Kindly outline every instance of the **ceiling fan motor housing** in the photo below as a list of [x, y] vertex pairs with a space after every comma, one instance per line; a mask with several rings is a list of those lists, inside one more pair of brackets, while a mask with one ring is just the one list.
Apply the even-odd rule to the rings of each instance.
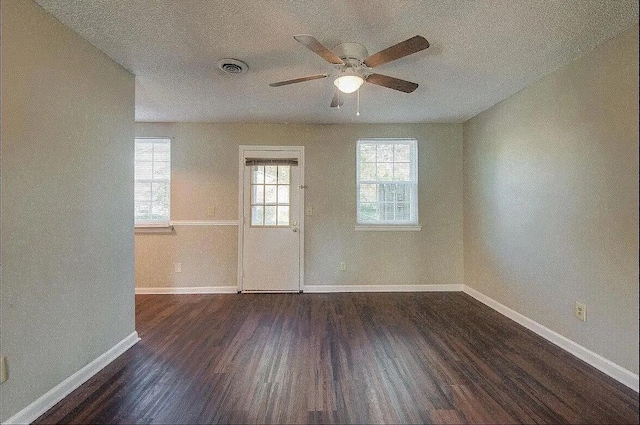
[[352, 66], [357, 66], [362, 65], [363, 60], [369, 56], [366, 48], [362, 45], [358, 43], [346, 42], [340, 44], [333, 48], [333, 52], [345, 62], [345, 64]]

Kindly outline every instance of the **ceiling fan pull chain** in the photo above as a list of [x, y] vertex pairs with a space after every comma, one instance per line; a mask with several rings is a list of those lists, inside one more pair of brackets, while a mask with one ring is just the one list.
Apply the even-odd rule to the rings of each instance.
[[360, 105], [359, 92], [359, 88], [357, 91], [357, 109], [356, 116], [360, 116], [359, 105]]

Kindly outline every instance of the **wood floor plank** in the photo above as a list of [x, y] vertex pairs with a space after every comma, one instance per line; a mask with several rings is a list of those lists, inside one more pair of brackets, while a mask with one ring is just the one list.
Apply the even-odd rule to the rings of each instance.
[[142, 340], [38, 419], [36, 423], [497, 423], [638, 423], [638, 394], [463, 293], [356, 293], [334, 294], [136, 295], [136, 326]]

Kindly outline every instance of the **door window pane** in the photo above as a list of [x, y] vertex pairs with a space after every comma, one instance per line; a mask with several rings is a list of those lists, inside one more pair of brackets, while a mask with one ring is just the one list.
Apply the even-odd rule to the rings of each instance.
[[251, 225], [257, 227], [274, 227], [279, 226], [284, 227], [290, 225], [290, 178], [291, 166], [287, 165], [271, 165], [266, 166], [251, 166]]
[[287, 185], [290, 184], [290, 166], [278, 166], [278, 184], [283, 184]]
[[264, 223], [264, 206], [260, 205], [261, 206], [252, 206], [251, 211], [252, 211], [251, 216], [251, 225], [254, 226], [262, 226]]
[[265, 204], [276, 204], [277, 202], [277, 185], [265, 185], [264, 188], [265, 194], [264, 199], [265, 197]]
[[277, 207], [275, 206], [265, 206], [264, 209], [265, 214], [264, 223], [265, 226], [275, 226], [277, 223], [276, 219], [276, 215]]
[[262, 166], [253, 166], [252, 169], [252, 183], [263, 184], [264, 182], [264, 167]]
[[277, 183], [277, 173], [278, 167], [276, 166], [265, 166], [265, 183], [268, 184], [272, 184]]
[[289, 186], [287, 185], [279, 185], [277, 189], [278, 195], [277, 194], [278, 201], [278, 205], [288, 205], [289, 203]]
[[264, 204], [264, 186], [262, 185], [252, 185], [252, 203], [253, 205]]
[[278, 206], [277, 209], [277, 224], [280, 225], [288, 226], [289, 224], [289, 206]]

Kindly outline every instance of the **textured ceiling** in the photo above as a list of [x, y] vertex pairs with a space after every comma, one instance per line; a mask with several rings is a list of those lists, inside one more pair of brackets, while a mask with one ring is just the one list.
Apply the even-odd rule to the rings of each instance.
[[[638, 0], [555, 0], [411, 1], [325, 0], [321, 1], [267, 0], [36, 0], [40, 5], [101, 50], [136, 75], [136, 121], [280, 122], [341, 123], [463, 122], [638, 22]], [[355, 117], [355, 94], [344, 96], [346, 104], [339, 110], [328, 108], [334, 89], [329, 78], [274, 88], [267, 86], [272, 82], [331, 71], [332, 67], [292, 38], [296, 34], [311, 34], [329, 48], [346, 41], [362, 43], [371, 54], [415, 35], [422, 35], [432, 44], [429, 49], [376, 68], [377, 72], [419, 83], [416, 92], [408, 94], [366, 83], [360, 90], [361, 116]], [[216, 67], [216, 60], [226, 57], [237, 58], [249, 64], [249, 72], [241, 75], [225, 74]]]

